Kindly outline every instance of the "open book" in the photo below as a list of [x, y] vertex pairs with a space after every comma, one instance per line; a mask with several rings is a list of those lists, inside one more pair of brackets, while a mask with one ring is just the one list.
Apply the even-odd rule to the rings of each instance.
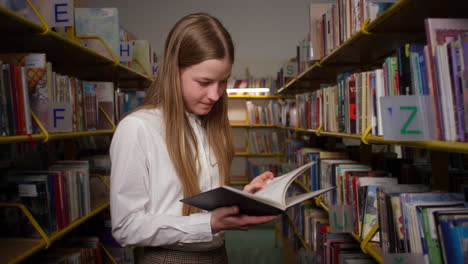
[[305, 171], [312, 166], [314, 162], [309, 163], [288, 173], [270, 180], [265, 187], [254, 194], [249, 193], [227, 186], [223, 186], [180, 200], [182, 202], [204, 210], [210, 211], [220, 207], [231, 206], [235, 205], [239, 206], [240, 213], [253, 216], [270, 215], [278, 215], [290, 207], [308, 199], [318, 196], [335, 188], [333, 187], [312, 192], [305, 193], [286, 198], [287, 190], [293, 181]]

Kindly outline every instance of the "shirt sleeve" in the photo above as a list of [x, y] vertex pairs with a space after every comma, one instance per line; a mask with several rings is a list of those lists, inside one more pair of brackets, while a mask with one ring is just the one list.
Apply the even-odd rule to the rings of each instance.
[[149, 176], [147, 162], [144, 126], [143, 120], [129, 116], [121, 121], [113, 137], [110, 149], [110, 153], [112, 165], [111, 172], [111, 207], [112, 235], [123, 246], [131, 245], [148, 246], [182, 245], [187, 243], [210, 242], [213, 238], [210, 221], [212, 214], [207, 212], [194, 214], [187, 216], [159, 215], [153, 214], [144, 209], [150, 204]]

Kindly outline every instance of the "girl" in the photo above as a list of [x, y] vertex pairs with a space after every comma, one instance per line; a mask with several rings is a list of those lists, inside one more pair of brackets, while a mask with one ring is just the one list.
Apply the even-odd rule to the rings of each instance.
[[[223, 230], [235, 229], [244, 230], [251, 226], [271, 221], [275, 216], [253, 217], [239, 214], [236, 206], [217, 209], [211, 212], [203, 212], [180, 202], [183, 198], [218, 187], [229, 177], [230, 165], [234, 154], [229, 121], [227, 115], [227, 96], [225, 92], [234, 59], [234, 47], [229, 33], [217, 19], [205, 14], [192, 14], [183, 18], [173, 27], [166, 40], [164, 58], [156, 81], [150, 88], [142, 106], [121, 121], [114, 135], [110, 150], [112, 164], [111, 187], [111, 210], [113, 235], [123, 246], [130, 245], [144, 246], [143, 263], [226, 263], [227, 259], [224, 244]], [[262, 188], [273, 175], [268, 172], [255, 178], [244, 190], [252, 193]]]

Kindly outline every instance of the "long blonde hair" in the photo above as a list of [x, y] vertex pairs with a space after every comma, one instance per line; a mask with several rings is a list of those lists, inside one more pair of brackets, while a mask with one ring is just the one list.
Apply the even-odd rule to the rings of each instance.
[[[158, 107], [162, 109], [165, 126], [167, 150], [182, 184], [185, 198], [201, 192], [198, 182], [199, 172], [196, 167], [199, 162], [199, 155], [197, 147], [197, 140], [188, 120], [182, 94], [180, 79], [181, 70], [209, 59], [222, 59], [227, 58], [232, 64], [234, 60], [234, 47], [229, 33], [217, 19], [207, 14], [198, 13], [186, 16], [176, 23], [169, 34], [165, 44], [164, 56], [157, 79], [149, 89], [148, 93], [143, 102], [142, 108], [154, 108]], [[200, 117], [208, 138], [209, 145], [214, 152], [219, 170], [220, 184], [225, 183], [229, 176], [230, 166], [234, 153], [231, 130], [227, 114], [227, 96], [225, 92], [214, 105], [208, 114]], [[183, 215], [189, 215], [201, 210], [183, 204]]]

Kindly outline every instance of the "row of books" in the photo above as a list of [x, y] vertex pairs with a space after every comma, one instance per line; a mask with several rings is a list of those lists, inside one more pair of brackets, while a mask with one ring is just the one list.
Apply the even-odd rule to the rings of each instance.
[[[322, 209], [310, 204], [305, 204], [298, 207], [304, 220], [304, 230], [299, 231], [303, 234], [305, 243], [307, 243], [309, 250], [303, 247], [296, 251], [296, 259], [297, 263], [337, 264], [354, 263], [374, 264], [378, 263], [368, 255], [364, 254], [361, 249], [359, 244], [350, 234], [344, 233], [331, 233], [328, 213]], [[288, 226], [283, 225], [283, 236], [285, 231], [290, 237], [294, 237], [293, 232]], [[284, 223], [290, 222], [289, 217], [282, 215]], [[288, 241], [293, 245], [295, 238]]]
[[246, 107], [248, 119], [248, 124], [252, 124], [256, 125], [260, 124], [269, 125], [278, 125], [281, 123], [280, 120], [281, 103], [276, 100], [269, 100], [267, 104], [257, 104], [252, 101], [246, 101]]
[[384, 74], [383, 70], [379, 69], [378, 70], [352, 74], [348, 73], [338, 75], [337, 80], [337, 85], [329, 86], [310, 93], [300, 94], [296, 96], [297, 114], [297, 122], [300, 128], [311, 129], [318, 129], [320, 126], [325, 131], [350, 133], [355, 134], [360, 134], [364, 132], [366, 128], [372, 125], [374, 135], [383, 135], [381, 120], [382, 120], [379, 101], [384, 95]]
[[292, 170], [290, 164], [281, 162], [274, 162], [274, 163], [266, 161], [260, 161], [257, 159], [247, 159], [246, 163], [247, 165], [247, 172], [248, 180], [251, 181], [257, 176], [263, 173], [264, 172], [268, 171], [272, 172], [275, 176], [282, 175]]
[[395, 0], [377, 1], [347, 0], [339, 0], [332, 4], [320, 3], [310, 3], [310, 37], [312, 48], [312, 58], [317, 61], [331, 53], [343, 43], [356, 33], [360, 31], [362, 26], [366, 20], [372, 21], [394, 4]]
[[[97, 92], [105, 107], [108, 98], [100, 96], [108, 92], [113, 93], [113, 83], [89, 83], [54, 72], [44, 53], [15, 53], [0, 55], [0, 59], [3, 63], [0, 88], [0, 95], [2, 100], [1, 129], [3, 136], [31, 134], [38, 131], [37, 126], [31, 119], [30, 110], [36, 114], [38, 118], [48, 131], [55, 132], [65, 132], [95, 130], [98, 124], [98, 111]], [[61, 111], [56, 117], [64, 120], [65, 127], [53, 125], [54, 112]], [[68, 109], [63, 108], [68, 105]]]
[[[157, 70], [157, 59], [148, 40], [138, 40], [119, 24], [119, 13], [117, 8], [93, 8], [75, 7], [75, 0], [64, 1], [59, 4], [49, 1], [32, 0], [31, 3], [51, 28], [57, 32], [84, 46], [92, 49], [98, 53], [111, 59], [117, 59], [123, 64], [130, 67], [143, 74], [154, 76]], [[7, 0], [0, 2], [1, 6], [11, 10], [37, 24], [41, 24], [41, 21], [26, 0]], [[99, 36], [105, 43], [96, 38], [82, 38], [85, 37], [94, 37]]]
[[132, 90], [120, 89], [115, 90], [115, 100], [116, 104], [115, 107], [115, 112], [116, 120], [121, 120], [124, 116], [132, 111], [137, 107], [141, 105], [146, 95], [146, 91]]
[[[430, 107], [433, 120], [431, 129], [436, 131], [435, 139], [451, 141], [466, 141], [468, 132], [466, 92], [468, 71], [465, 64], [468, 59], [468, 44], [466, 33], [460, 33], [468, 30], [468, 19], [426, 19], [427, 36], [429, 45], [413, 44], [406, 45], [396, 51], [396, 56], [386, 58], [381, 69], [358, 73], [345, 73], [337, 76], [337, 84], [314, 92], [297, 96], [298, 116], [300, 127], [316, 129], [320, 126], [325, 130], [334, 132], [363, 133], [367, 127], [372, 126], [373, 135], [385, 136], [383, 130], [382, 119], [381, 98], [385, 96], [410, 95], [431, 96], [432, 103]], [[456, 30], [446, 30], [445, 38], [434, 36], [443, 27], [456, 28]]]
[[114, 82], [92, 82], [84, 81], [52, 71], [52, 65], [46, 61], [46, 55], [42, 53], [14, 53], [12, 54], [0, 54], [0, 102], [0, 136], [7, 136], [31, 134], [40, 132], [38, 125], [32, 118], [30, 112], [35, 113], [39, 120], [49, 132], [64, 132], [91, 131], [101, 129], [111, 129], [112, 125], [106, 117], [103, 111], [107, 114], [112, 122], [119, 119], [139, 105], [146, 94], [144, 91], [128, 90], [119, 89], [114, 92]]
[[395, 0], [376, 1], [358, 0], [340, 0], [336, 1], [328, 1], [310, 3], [309, 10], [309, 32], [307, 36], [299, 42], [296, 48], [296, 57], [283, 65], [278, 73], [278, 87], [282, 87], [286, 84], [293, 78], [306, 70], [314, 61], [318, 61], [331, 53], [353, 35], [361, 30], [362, 25], [368, 18], [371, 22], [393, 5]]
[[[2, 188], [1, 197], [2, 202], [21, 203], [28, 209], [47, 235], [63, 229], [73, 222], [91, 212], [91, 199], [89, 165], [88, 161], [74, 161], [57, 161], [45, 171], [11, 171], [2, 177], [1, 188]], [[8, 207], [2, 207], [0, 220], [2, 223], [1, 237], [39, 237], [39, 235], [30, 222], [23, 213], [16, 208]]]
[[[429, 185], [430, 181], [421, 167], [431, 167], [426, 163], [411, 163], [412, 169], [400, 167], [411, 174], [411, 178], [393, 174], [384, 170], [373, 170], [372, 166], [361, 164], [347, 158], [347, 152], [331, 152], [318, 149], [302, 148], [297, 148], [293, 156], [298, 166], [313, 159], [317, 152], [325, 156], [334, 153], [334, 158], [315, 158], [318, 168], [312, 167], [301, 180], [310, 188], [314, 188], [313, 181], [318, 181], [317, 185], [321, 188], [336, 186], [335, 190], [324, 195], [323, 200], [329, 209], [349, 207], [350, 219], [347, 223], [352, 223], [351, 231], [359, 236], [363, 240], [367, 236], [374, 225], [379, 222], [380, 230], [370, 241], [381, 243], [383, 253], [412, 253], [421, 255], [420, 263], [463, 263], [464, 251], [461, 245], [464, 240], [468, 239], [468, 233], [465, 232], [463, 223], [467, 221], [465, 205], [465, 199], [462, 193], [468, 191], [465, 184], [468, 180], [464, 171], [449, 171], [449, 177], [460, 177], [457, 181], [452, 182], [451, 188], [454, 192], [444, 192], [432, 191]], [[300, 235], [309, 243], [314, 243], [310, 231], [315, 227], [310, 226], [310, 211], [296, 207], [290, 209], [289, 214], [298, 227]], [[316, 211], [318, 221], [324, 217]]]
[[248, 152], [251, 154], [274, 153], [281, 153], [281, 147], [280, 143], [283, 139], [282, 133], [278, 131], [258, 131], [250, 130], [248, 133]]

